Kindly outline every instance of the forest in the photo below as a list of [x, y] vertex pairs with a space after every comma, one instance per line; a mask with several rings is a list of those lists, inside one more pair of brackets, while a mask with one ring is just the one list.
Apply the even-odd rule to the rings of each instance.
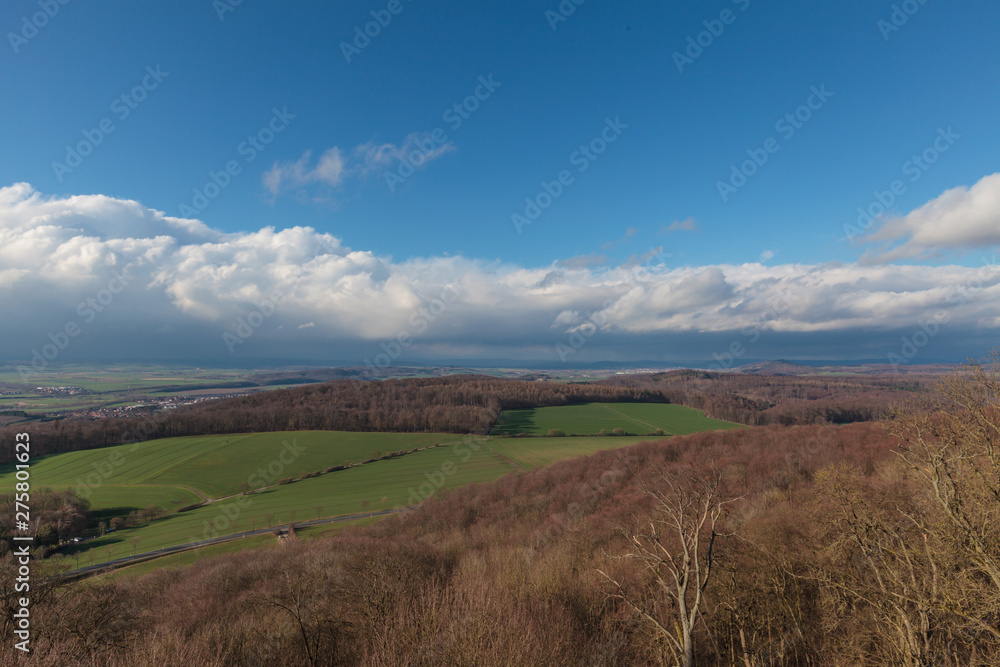
[[[927, 391], [933, 379], [907, 380], [866, 376], [790, 377], [710, 373], [701, 371], [674, 371], [662, 374], [618, 376], [603, 381], [563, 383], [501, 379], [484, 375], [458, 375], [428, 379], [342, 380], [203, 403], [137, 417], [96, 419], [84, 418], [60, 419], [31, 423], [35, 456], [166, 437], [292, 430], [336, 430], [351, 431], [488, 433], [503, 409], [555, 406], [600, 401], [674, 403], [703, 410], [711, 417], [749, 425], [777, 424], [840, 423], [876, 419], [886, 414], [890, 403]], [[0, 462], [11, 462], [13, 436], [22, 428], [15, 424], [0, 428]]]
[[[66, 585], [52, 579], [35, 592], [36, 664], [85, 665], [182, 664], [219, 665], [739, 665], [744, 667], [824, 665], [991, 666], [1000, 662], [1000, 372], [995, 356], [989, 365], [968, 365], [933, 392], [893, 408], [883, 421], [837, 425], [773, 425], [699, 434], [640, 444], [457, 489], [427, 501], [411, 512], [325, 538], [283, 540], [279, 545], [201, 560], [185, 570], [162, 570], [140, 577]], [[3, 608], [12, 609], [11, 592], [4, 592]]]

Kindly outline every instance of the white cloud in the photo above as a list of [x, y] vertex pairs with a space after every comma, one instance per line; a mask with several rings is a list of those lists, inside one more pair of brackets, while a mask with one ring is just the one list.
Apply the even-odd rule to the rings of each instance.
[[344, 159], [339, 148], [333, 147], [324, 152], [314, 166], [310, 166], [311, 162], [311, 151], [306, 151], [297, 161], [281, 163], [275, 162], [271, 169], [263, 174], [262, 181], [266, 190], [273, 196], [314, 183], [318, 183], [333, 187], [339, 186], [343, 181], [345, 169]]
[[422, 132], [409, 134], [399, 146], [389, 143], [378, 144], [370, 143], [361, 145], [354, 149], [354, 154], [361, 172], [366, 174], [371, 172], [394, 168], [404, 161], [418, 169], [456, 149], [451, 142], [439, 143], [433, 138], [431, 133]]
[[[635, 340], [662, 347], [663, 336], [688, 335], [695, 340], [764, 323], [775, 332], [816, 336], [825, 333], [840, 343], [877, 332], [912, 328], [938, 311], [947, 312], [949, 329], [975, 333], [997, 328], [1000, 309], [1000, 269], [994, 256], [982, 258], [987, 267], [832, 264], [752, 264], [673, 267], [662, 264], [636, 272], [634, 263], [611, 267], [568, 261], [541, 267], [526, 267], [454, 257], [415, 258], [400, 262], [343, 246], [337, 238], [305, 226], [224, 234], [195, 221], [176, 220], [132, 202], [100, 196], [50, 198], [22, 184], [0, 189], [0, 312], [11, 314], [0, 328], [0, 346], [6, 358], [25, 359], [68, 321], [79, 321], [90, 344], [114, 352], [128, 349], [157, 358], [190, 358], [190, 349], [227, 356], [220, 336], [267, 299], [279, 304], [253, 339], [263, 355], [286, 342], [292, 355], [312, 344], [315, 355], [351, 348], [364, 351], [406, 332], [413, 336], [412, 354], [459, 350], [496, 354], [498, 350], [552, 354], [554, 336], [564, 336], [592, 318], [621, 355], [635, 354]], [[78, 305], [104, 291], [116, 273], [127, 276], [127, 286], [89, 322], [83, 322]], [[457, 295], [432, 319], [419, 313], [446, 294]]]
[[430, 133], [410, 133], [399, 146], [391, 143], [376, 144], [371, 142], [357, 146], [346, 155], [339, 147], [333, 147], [325, 151], [316, 163], [312, 165], [312, 151], [308, 150], [295, 162], [275, 162], [270, 169], [263, 174], [262, 180], [265, 190], [274, 198], [288, 191], [299, 190], [315, 184], [325, 186], [327, 190], [341, 186], [348, 177], [363, 176], [395, 168], [405, 162], [417, 170], [455, 149], [451, 142], [438, 143]]
[[768, 261], [774, 257], [776, 253], [772, 250], [764, 250], [760, 256], [760, 261], [764, 262]]
[[983, 178], [971, 187], [957, 187], [946, 191], [938, 197], [904, 216], [888, 219], [874, 232], [863, 238], [866, 243], [882, 244], [882, 249], [868, 254], [865, 260], [875, 262], [889, 262], [904, 259], [923, 259], [941, 256], [949, 251], [1000, 246], [1000, 172]]
[[675, 220], [668, 226], [662, 229], [663, 232], [684, 231], [690, 231], [695, 232], [699, 231], [699, 226], [696, 220], [691, 217], [689, 217], [683, 220]]

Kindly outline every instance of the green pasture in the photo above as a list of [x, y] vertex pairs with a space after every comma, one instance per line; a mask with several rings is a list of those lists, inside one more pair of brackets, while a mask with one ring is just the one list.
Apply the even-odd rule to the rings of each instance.
[[[493, 480], [517, 469], [526, 470], [606, 449], [623, 447], [656, 437], [647, 435], [660, 428], [667, 434], [681, 434], [716, 428], [736, 428], [736, 424], [710, 419], [698, 410], [667, 404], [597, 404], [509, 411], [499, 432], [543, 434], [556, 427], [568, 434], [622, 428], [632, 436], [612, 436], [493, 438], [478, 441], [454, 434], [422, 434], [303, 431], [172, 438], [41, 457], [31, 462], [32, 488], [76, 488], [90, 499], [95, 523], [155, 504], [166, 511], [166, 516], [136, 528], [122, 529], [61, 550], [80, 567], [165, 547], [260, 528], [415, 504], [440, 491], [468, 484]], [[388, 459], [381, 459], [281, 485], [276, 481], [345, 464], [356, 464], [383, 454], [414, 449], [419, 451]], [[13, 488], [13, 463], [0, 465], [0, 488]], [[207, 499], [211, 502], [183, 512], [176, 511]], [[256, 492], [241, 496], [242, 482]]]
[[416, 503], [440, 491], [466, 484], [492, 480], [514, 470], [509, 464], [493, 454], [483, 444], [459, 444], [420, 451], [406, 456], [378, 461], [246, 495], [215, 502], [190, 511], [172, 514], [137, 528], [119, 530], [62, 551], [69, 557], [79, 552], [81, 566], [96, 563], [160, 548], [263, 527], [283, 525], [325, 517], [353, 514]]
[[504, 411], [493, 430], [492, 435], [528, 435], [543, 436], [553, 429], [560, 429], [567, 435], [597, 435], [602, 429], [611, 434], [615, 428], [622, 428], [627, 435], [649, 435], [660, 429], [667, 435], [683, 435], [707, 430], [739, 428], [738, 424], [706, 417], [704, 412], [680, 405], [656, 403], [589, 403], [577, 405], [535, 408]]
[[[35, 488], [49, 487], [56, 488], [74, 487], [87, 494], [94, 510], [121, 506], [121, 488], [136, 486], [134, 508], [158, 503], [164, 491], [155, 491], [150, 487], [174, 487], [184, 492], [185, 504], [198, 502], [198, 492], [212, 499], [240, 493], [240, 483], [247, 482], [252, 489], [271, 485], [279, 479], [359, 461], [381, 454], [462, 440], [460, 435], [449, 434], [366, 433], [326, 431], [283, 432], [171, 438], [54, 455], [34, 460], [31, 467], [32, 483]], [[0, 464], [0, 488], [8, 488], [13, 480], [13, 463]]]

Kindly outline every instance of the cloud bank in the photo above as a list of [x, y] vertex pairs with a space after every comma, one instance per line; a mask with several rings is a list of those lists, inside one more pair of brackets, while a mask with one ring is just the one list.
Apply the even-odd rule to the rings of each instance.
[[[343, 246], [340, 239], [305, 226], [222, 234], [199, 221], [174, 218], [131, 201], [102, 196], [46, 197], [22, 183], [0, 189], [0, 350], [5, 361], [28, 360], [45, 346], [67, 342], [58, 360], [123, 358], [232, 360], [240, 358], [309, 359], [360, 363], [405, 339], [403, 358], [528, 358], [560, 365], [559, 345], [570, 348], [569, 362], [608, 359], [707, 360], [739, 343], [747, 357], [881, 358], [900, 349], [902, 339], [937, 323], [924, 359], [978, 354], [1000, 327], [1000, 271], [995, 254], [984, 254], [978, 266], [817, 264], [670, 266], [669, 256], [654, 252], [617, 267], [600, 267], [586, 261], [563, 261], [539, 268], [447, 256], [398, 260]], [[882, 238], [907, 235], [903, 245], [923, 252], [934, 245], [925, 220], [977, 214], [961, 234], [973, 244], [982, 239], [990, 194], [979, 191], [983, 182], [967, 190], [955, 189], [904, 218], [892, 232], [881, 230]], [[70, 323], [80, 330], [66, 342], [62, 334]], [[239, 336], [240, 345], [225, 344], [226, 334]]]

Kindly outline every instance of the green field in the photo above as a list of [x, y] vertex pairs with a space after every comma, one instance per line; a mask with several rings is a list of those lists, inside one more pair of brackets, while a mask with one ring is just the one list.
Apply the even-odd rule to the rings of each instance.
[[[327, 431], [288, 432], [171, 438], [61, 454], [37, 459], [32, 464], [32, 482], [35, 487], [63, 488], [71, 486], [89, 494], [93, 510], [124, 506], [120, 489], [141, 487], [141, 495], [131, 506], [144, 507], [170, 497], [170, 504], [179, 506], [199, 501], [198, 493], [213, 499], [238, 494], [243, 481], [253, 488], [268, 486], [276, 479], [325, 469], [331, 466], [357, 462], [376, 455], [458, 441], [462, 437], [452, 434], [363, 433]], [[0, 489], [12, 483], [13, 463], [0, 465]]]
[[[635, 444], [641, 438], [543, 438], [472, 440], [452, 434], [400, 434], [390, 433], [288, 432], [245, 435], [177, 438], [49, 456], [32, 465], [33, 488], [78, 486], [79, 480], [114, 461], [119, 461], [104, 483], [89, 490], [95, 521], [154, 504], [168, 510], [168, 515], [143, 526], [115, 531], [61, 551], [81, 566], [170, 546], [251, 529], [414, 504], [437, 492], [466, 484], [493, 480], [518, 469], [523, 470], [596, 451]], [[367, 458], [374, 453], [431, 446], [413, 453], [356, 466], [245, 495], [238, 495], [239, 482], [250, 478], [260, 468], [279, 459], [285, 441], [305, 446], [297, 461], [280, 472], [284, 475]], [[186, 512], [175, 512], [179, 507], [199, 502], [195, 491], [223, 499]], [[8, 464], [0, 478], [0, 484], [11, 485], [12, 472]]]
[[[42, 457], [31, 462], [32, 488], [75, 488], [90, 499], [95, 523], [155, 504], [167, 515], [139, 527], [118, 530], [61, 550], [80, 567], [165, 547], [260, 528], [416, 504], [440, 491], [472, 483], [491, 481], [515, 470], [527, 470], [560, 460], [630, 445], [659, 428], [667, 434], [689, 433], [714, 428], [733, 428], [738, 425], [707, 418], [697, 410], [666, 404], [595, 404], [505, 412], [507, 433], [546, 433], [554, 427], [573, 434], [620, 428], [640, 435], [620, 437], [501, 438], [473, 439], [453, 434], [422, 434], [304, 431], [173, 438]], [[351, 466], [279, 486], [277, 480], [347, 464]], [[12, 464], [0, 465], [0, 488], [11, 488], [14, 481]], [[358, 464], [388, 453], [415, 450], [409, 454]], [[176, 510], [205, 500], [210, 502], [182, 513]], [[255, 492], [241, 496], [241, 486]]]
[[[209, 504], [193, 510], [172, 514], [140, 527], [120, 530], [63, 550], [68, 556], [80, 551], [80, 565], [98, 563], [132, 554], [242, 531], [323, 517], [347, 515], [418, 503], [438, 491], [466, 484], [492, 480], [514, 470], [511, 465], [477, 443], [458, 444], [424, 450], [397, 458], [381, 460], [262, 491]], [[140, 487], [135, 487], [138, 505], [143, 505]]]
[[543, 436], [553, 429], [559, 429], [567, 435], [597, 435], [602, 429], [611, 434], [615, 428], [622, 428], [627, 435], [649, 435], [660, 429], [667, 435], [683, 435], [707, 430], [739, 428], [738, 424], [706, 417], [702, 411], [678, 405], [657, 403], [590, 403], [586, 404], [503, 411], [491, 435], [526, 435]]

